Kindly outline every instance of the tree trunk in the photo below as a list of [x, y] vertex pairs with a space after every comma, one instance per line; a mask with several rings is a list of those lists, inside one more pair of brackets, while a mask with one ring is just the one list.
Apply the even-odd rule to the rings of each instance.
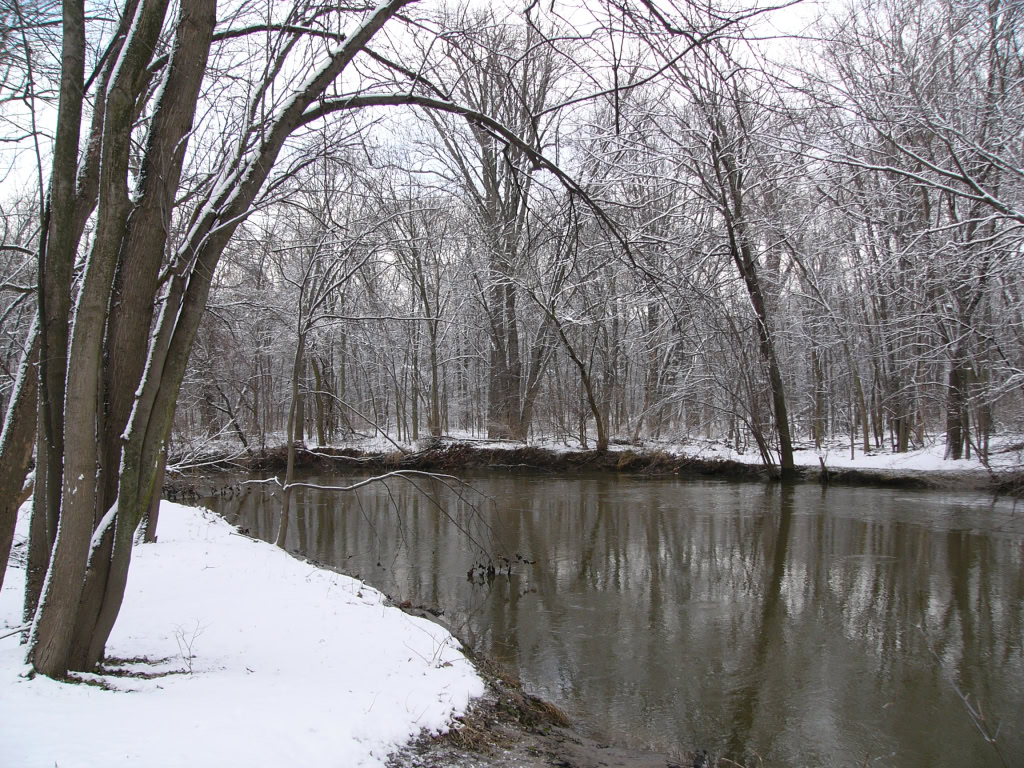
[[713, 116], [711, 122], [716, 134], [711, 140], [712, 159], [720, 203], [720, 209], [725, 221], [730, 254], [743, 280], [754, 311], [761, 355], [767, 368], [779, 445], [781, 479], [788, 480], [795, 476], [795, 468], [787, 404], [783, 379], [777, 356], [767, 303], [757, 271], [753, 249], [747, 228], [744, 198], [745, 191], [743, 170], [739, 168], [732, 149], [722, 149], [728, 133], [720, 118]]
[[296, 443], [301, 440], [302, 425], [297, 413], [299, 400], [299, 379], [302, 368], [305, 342], [305, 335], [302, 331], [298, 333], [291, 380], [291, 399], [286, 430], [287, 453], [286, 472], [284, 484], [281, 516], [276, 541], [278, 547], [284, 548], [289, 521], [292, 491], [291, 486], [294, 479], [294, 471]]
[[[46, 503], [46, 494], [39, 491], [46, 486], [48, 468], [46, 462], [39, 462], [36, 467], [35, 491], [29, 529], [29, 546], [23, 612], [23, 623], [31, 623], [35, 616], [49, 564], [49, 560], [52, 547], [52, 540], [48, 527]], [[41, 433], [39, 422], [42, 418], [41, 413], [37, 418], [37, 433]]]
[[865, 397], [861, 378], [856, 363], [847, 351], [847, 356], [849, 361], [854, 387], [855, 395], [857, 399], [857, 411], [860, 417], [862, 436], [862, 445], [863, 451], [866, 455], [871, 449], [870, 436], [869, 410]]
[[738, 244], [734, 242], [733, 255], [736, 265], [742, 276], [755, 311], [756, 323], [761, 354], [767, 366], [777, 432], [780, 446], [780, 469], [782, 480], [790, 479], [795, 473], [795, 467], [784, 385], [775, 350], [774, 340], [770, 328], [766, 306], [748, 244], [742, 242]]
[[420, 388], [419, 349], [419, 328], [417, 327], [414, 332], [411, 346], [412, 366], [410, 387], [411, 399], [410, 417], [411, 425], [411, 438], [415, 443], [419, 438], [419, 426], [420, 416], [419, 412]]
[[[104, 520], [96, 520], [99, 545], [90, 550], [69, 660], [72, 669], [91, 669], [99, 660], [126, 582], [135, 526], [150, 503], [117, 496], [121, 482], [123, 436], [136, 398], [136, 388], [145, 366], [158, 272], [167, 235], [165, 211], [170, 208], [180, 176], [184, 146], [181, 141], [191, 127], [214, 22], [213, 10], [202, 0], [182, 3], [175, 41], [174, 54], [169, 64], [160, 111], [154, 116], [135, 204], [117, 236], [117, 268], [111, 286], [110, 314], [105, 331], [106, 364], [103, 369], [106, 412], [102, 414], [100, 465], [102, 484], [98, 490], [97, 514], [106, 513]], [[162, 453], [154, 473], [161, 478], [166, 458]], [[123, 517], [119, 522], [113, 518], [114, 510]], [[155, 536], [155, 522], [150, 535]]]
[[965, 360], [966, 350], [959, 345], [953, 356], [948, 376], [946, 411], [946, 455], [949, 459], [958, 460], [964, 457], [964, 451], [969, 441], [969, 433], [967, 423], [969, 394], [972, 372], [970, 364]]
[[[63, 407], [68, 355], [68, 324], [71, 305], [71, 280], [77, 243], [75, 223], [76, 179], [82, 115], [85, 53], [85, 20], [82, 0], [64, 0], [60, 93], [49, 197], [43, 219], [39, 252], [38, 277], [38, 307], [40, 342], [40, 375], [38, 405], [40, 412], [37, 463], [46, 465], [45, 471], [37, 472], [36, 497], [40, 500], [35, 506], [41, 518], [38, 522], [52, 539], [56, 531], [61, 499], [61, 481], [64, 454]], [[48, 550], [45, 556], [37, 554], [37, 561], [50, 560]]]
[[324, 383], [317, 360], [315, 355], [311, 355], [310, 360], [311, 368], [313, 373], [315, 390], [314, 394], [315, 422], [318, 446], [327, 446], [324, 390], [323, 392]]
[[[47, 464], [44, 487], [37, 484], [49, 526], [64, 493], [62, 475], [65, 441], [62, 405], [65, 395], [65, 373], [67, 369], [67, 325], [70, 302], [70, 279], [75, 247], [73, 225], [78, 143], [81, 125], [85, 47], [84, 7], [82, 1], [64, 0], [63, 11], [62, 78], [51, 186], [49, 220], [39, 254], [41, 362], [40, 410], [44, 433], [39, 454]], [[74, 624], [92, 520], [91, 508], [87, 519], [70, 514], [57, 520], [57, 537], [44, 586], [45, 593], [41, 600], [47, 609], [35, 618], [30, 638], [29, 659], [44, 674], [59, 676], [66, 674], [66, 661]], [[95, 383], [96, 370], [80, 372]], [[91, 481], [95, 469], [88, 468]]]
[[440, 391], [440, 376], [438, 355], [437, 320], [431, 320], [428, 326], [430, 349], [431, 386], [430, 397], [430, 419], [429, 430], [432, 437], [440, 437], [442, 433]]
[[132, 206], [127, 187], [129, 153], [139, 75], [144, 74], [164, 19], [168, 0], [154, 0], [141, 3], [106, 102], [106, 122], [101, 149], [99, 196], [96, 230], [75, 309], [68, 360], [74, 361], [74, 377], [68, 377], [64, 403], [64, 469], [57, 537], [39, 612], [34, 623], [29, 659], [40, 673], [52, 676], [64, 676], [69, 666], [96, 512], [96, 470], [99, 454], [96, 438], [99, 386], [102, 370], [102, 348], [115, 268]]
[[144, 522], [144, 541], [147, 543], [156, 543], [160, 504], [162, 497], [162, 490], [165, 477], [166, 465], [166, 452], [161, 455], [160, 465], [157, 472], [153, 495]]
[[820, 449], [826, 436], [826, 394], [824, 378], [824, 369], [820, 354], [812, 344], [810, 351], [810, 358], [813, 377], [814, 395], [813, 400], [814, 406], [812, 435], [816, 448]]
[[514, 286], [504, 276], [501, 283], [492, 289], [490, 299], [492, 306], [489, 311], [491, 335], [488, 412], [488, 437], [494, 439], [525, 440], [526, 435], [521, 420], [520, 390], [522, 382], [522, 367], [519, 346], [516, 305], [517, 301]]
[[36, 427], [38, 374], [37, 370], [40, 341], [36, 323], [32, 323], [15, 384], [15, 389], [8, 406], [0, 442], [0, 565], [0, 589], [2, 587], [13, 539], [18, 510], [24, 500], [22, 493], [31, 460]]

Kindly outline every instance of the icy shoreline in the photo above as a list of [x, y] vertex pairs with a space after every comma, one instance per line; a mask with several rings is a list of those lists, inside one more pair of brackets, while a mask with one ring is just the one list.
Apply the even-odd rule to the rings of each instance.
[[[603, 472], [700, 478], [763, 480], [773, 476], [774, 469], [765, 466], [757, 450], [739, 451], [719, 440], [692, 440], [684, 443], [647, 441], [639, 445], [614, 444], [603, 453], [568, 443], [537, 439], [529, 443], [481, 440], [461, 434], [396, 446], [382, 438], [349, 441], [320, 447], [297, 447], [296, 469], [323, 473], [380, 472], [402, 469], [456, 473], [491, 470], [548, 473]], [[795, 479], [877, 487], [938, 488], [958, 487], [1020, 495], [1024, 485], [1024, 440], [1018, 433], [993, 438], [988, 465], [974, 457], [955, 461], [944, 459], [944, 443], [939, 437], [902, 454], [879, 448], [866, 452], [857, 444], [852, 456], [848, 442], [835, 441], [819, 449], [807, 444], [795, 446]], [[195, 498], [211, 491], [202, 484], [216, 477], [216, 471], [282, 473], [285, 466], [285, 445], [277, 443], [243, 457], [226, 444], [204, 446], [207, 453], [193, 461], [183, 461], [168, 472], [164, 491], [169, 498]]]
[[[158, 544], [137, 544], [124, 605], [108, 646], [108, 657], [133, 661], [106, 667], [108, 674], [79, 676], [97, 685], [59, 683], [42, 677], [28, 679], [17, 635], [0, 640], [0, 752], [6, 764], [24, 767], [177, 766], [384, 766], [388, 755], [423, 732], [443, 731], [485, 687], [461, 651], [458, 642], [442, 627], [389, 606], [381, 593], [355, 579], [307, 564], [272, 546], [237, 535], [232, 527], [209, 511], [162, 502]], [[0, 628], [20, 625], [24, 567], [18, 560], [24, 545], [26, 505], [20, 514], [16, 545], [0, 596]]]

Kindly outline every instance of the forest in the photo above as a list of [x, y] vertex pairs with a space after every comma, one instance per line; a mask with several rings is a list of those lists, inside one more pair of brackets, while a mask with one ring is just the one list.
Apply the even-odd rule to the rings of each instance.
[[251, 0], [4, 0], [0, 6], [0, 175], [0, 394], [5, 417], [0, 463], [0, 552], [7, 554], [18, 492], [34, 466], [29, 654], [44, 675], [87, 668], [100, 658], [124, 590], [133, 536], [158, 487], [167, 457], [223, 440], [251, 453], [285, 441], [324, 446], [378, 433], [401, 444], [444, 435], [520, 441], [554, 439], [604, 451], [611, 445], [714, 439], [753, 451], [784, 474], [793, 468], [794, 444], [837, 440], [896, 451], [942, 439], [948, 458], [989, 457], [991, 438], [1024, 429], [1024, 290], [1021, 247], [1024, 218], [1024, 5], [1003, 0], [852, 0], [811, 7], [674, 0], [587, 0], [496, 4], [387, 1], [377, 5]]
[[[239, 229], [221, 261], [178, 406], [181, 434], [229, 435], [253, 450], [287, 429], [291, 400], [297, 399], [294, 436], [320, 446], [376, 430], [409, 442], [427, 435], [458, 434], [523, 440], [532, 435], [573, 439], [601, 450], [612, 440], [721, 438], [785, 465], [791, 442], [855, 436], [861, 445], [902, 450], [944, 433], [949, 457], [986, 456], [992, 431], [1018, 429], [1021, 412], [1020, 139], [1024, 113], [1018, 9], [997, 4], [913, 3], [853, 6], [786, 50], [783, 65], [765, 58], [778, 51], [736, 19], [726, 26], [714, 10], [669, 23], [651, 6], [642, 19], [607, 8], [586, 37], [565, 18], [499, 20], [496, 10], [446, 10], [437, 24], [460, 34], [457, 46], [435, 46], [415, 67], [423, 88], [486, 115], [525, 140], [520, 146], [460, 114], [425, 108], [398, 116], [374, 109], [343, 130], [329, 124], [308, 137], [303, 162]], [[534, 154], [557, 161], [558, 173], [547, 171]]]

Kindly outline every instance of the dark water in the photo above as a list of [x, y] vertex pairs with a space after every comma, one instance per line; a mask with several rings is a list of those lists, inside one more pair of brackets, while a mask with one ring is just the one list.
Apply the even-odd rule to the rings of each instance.
[[[697, 746], [749, 766], [840, 766], [963, 767], [1024, 766], [1024, 506], [973, 494], [653, 480], [607, 476], [560, 478], [487, 475], [470, 479], [474, 489], [462, 500], [437, 480], [391, 481], [348, 494], [298, 489], [288, 535], [289, 548], [359, 576], [396, 598], [438, 607], [461, 638], [516, 669], [530, 689], [564, 708], [583, 726], [621, 745], [679, 755]], [[274, 539], [280, 500], [261, 485], [242, 498], [206, 501], [258, 537]], [[512, 560], [511, 576], [467, 578], [481, 556], [477, 543]], [[982, 712], [997, 748], [986, 741], [961, 696]], [[307, 477], [307, 481], [338, 486], [352, 477]]]

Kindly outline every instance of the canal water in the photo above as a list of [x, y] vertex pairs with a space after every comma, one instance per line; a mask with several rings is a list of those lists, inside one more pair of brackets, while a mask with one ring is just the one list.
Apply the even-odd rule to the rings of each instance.
[[[895, 766], [906, 768], [1024, 766], [1024, 504], [971, 493], [648, 479], [631, 476], [488, 475], [468, 476], [468, 484], [422, 477], [396, 478], [351, 491], [295, 489], [286, 547], [357, 576], [400, 601], [433, 607], [462, 639], [516, 671], [530, 691], [557, 704], [585, 729], [621, 746], [679, 756], [699, 747], [747, 766]], [[276, 535], [281, 491], [250, 484], [240, 496], [203, 500], [251, 535], [272, 541]], [[303, 477], [313, 485], [348, 486], [358, 475]]]

